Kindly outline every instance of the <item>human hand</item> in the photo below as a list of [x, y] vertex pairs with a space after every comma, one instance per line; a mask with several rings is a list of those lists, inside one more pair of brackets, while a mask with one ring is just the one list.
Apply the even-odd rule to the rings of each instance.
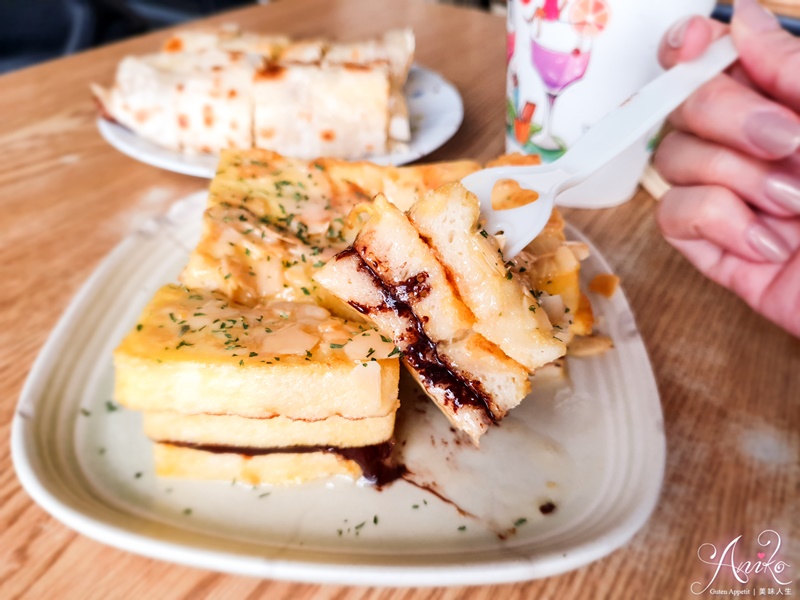
[[[706, 276], [742, 297], [754, 310], [800, 337], [800, 151], [800, 41], [781, 29], [776, 19], [753, 0], [736, 0], [730, 31], [741, 57], [729, 71], [703, 86], [669, 117], [675, 130], [666, 136], [655, 155], [655, 167], [674, 187], [663, 197], [658, 210], [658, 223], [666, 239]], [[728, 32], [728, 26], [700, 17], [694, 17], [673, 26], [662, 41], [659, 57], [665, 67], [700, 56], [712, 41]]]

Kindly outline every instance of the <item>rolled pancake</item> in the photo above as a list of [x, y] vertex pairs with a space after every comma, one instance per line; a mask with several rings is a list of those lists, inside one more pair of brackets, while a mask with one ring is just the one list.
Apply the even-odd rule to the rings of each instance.
[[198, 53], [164, 53], [123, 59], [118, 68], [114, 85], [108, 90], [96, 85], [92, 88], [105, 114], [144, 138], [166, 148], [191, 154], [217, 152], [224, 148], [252, 146], [252, 94], [253, 78], [262, 60], [250, 55], [212, 50]]
[[256, 75], [253, 91], [254, 109], [254, 142], [257, 147], [267, 148], [289, 156], [300, 158], [312, 158], [320, 156], [356, 158], [387, 152], [390, 111], [390, 84], [387, 66], [380, 64], [371, 66], [302, 64], [270, 64]]

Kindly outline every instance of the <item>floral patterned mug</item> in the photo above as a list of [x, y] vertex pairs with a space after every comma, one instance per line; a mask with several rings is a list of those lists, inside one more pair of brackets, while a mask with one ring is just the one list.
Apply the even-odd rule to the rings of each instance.
[[[593, 124], [662, 72], [656, 58], [659, 40], [673, 24], [693, 14], [709, 15], [715, 0], [508, 0], [507, 81], [506, 109], [507, 121], [507, 151], [539, 155], [545, 163], [556, 160]], [[585, 182], [559, 198], [559, 204], [591, 208], [609, 207], [624, 202], [632, 196], [654, 146], [658, 128]]]

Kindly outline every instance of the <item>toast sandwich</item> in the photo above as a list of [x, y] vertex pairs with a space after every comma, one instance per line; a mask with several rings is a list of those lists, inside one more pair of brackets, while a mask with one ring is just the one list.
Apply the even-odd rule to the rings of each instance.
[[324, 308], [306, 303], [275, 302], [253, 307], [239, 306], [217, 292], [194, 290], [170, 284], [158, 291], [141, 315], [138, 323], [115, 351], [115, 398], [125, 407], [145, 411], [145, 433], [156, 442], [155, 458], [157, 474], [205, 479], [237, 478], [255, 483], [290, 483], [339, 474], [357, 477], [375, 471], [369, 457], [383, 455], [382, 445], [390, 444], [398, 402], [398, 360], [389, 356], [395, 348], [369, 327], [333, 317]]
[[[530, 293], [507, 270], [496, 246], [478, 227], [477, 198], [457, 183], [429, 192], [405, 214], [381, 195], [359, 209], [368, 215], [353, 244], [316, 273], [316, 282], [369, 318], [381, 332], [394, 340], [406, 366], [455, 427], [466, 433], [477, 444], [481, 435], [527, 395], [530, 388], [528, 374], [536, 367], [561, 357], [565, 351], [564, 344], [553, 336], [547, 316]], [[488, 295], [471, 294], [467, 299], [460, 292], [464, 285], [488, 286]], [[453, 246], [452, 251], [439, 251], [433, 237]], [[510, 354], [519, 355], [527, 364], [515, 360]], [[415, 219], [420, 222], [426, 235], [415, 226]], [[508, 320], [501, 314], [504, 310], [511, 311]], [[455, 231], [453, 224], [460, 229], [466, 227], [464, 234]]]

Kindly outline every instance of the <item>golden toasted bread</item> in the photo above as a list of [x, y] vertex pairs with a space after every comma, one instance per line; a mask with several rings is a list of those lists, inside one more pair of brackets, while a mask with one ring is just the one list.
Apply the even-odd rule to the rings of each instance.
[[412, 167], [382, 167], [366, 162], [348, 162], [332, 159], [321, 159], [311, 162], [287, 158], [270, 151], [254, 149], [245, 151], [226, 151], [222, 153], [217, 175], [211, 183], [208, 205], [204, 218], [201, 238], [180, 278], [187, 287], [220, 291], [237, 302], [249, 305], [265, 300], [282, 300], [318, 303], [341, 317], [358, 320], [357, 316], [313, 282], [313, 275], [328, 259], [351, 243], [355, 237], [355, 229], [348, 226], [346, 217], [355, 206], [384, 191], [403, 202], [443, 182], [452, 181], [478, 168], [478, 164], [467, 161]]
[[474, 317], [451, 284], [443, 267], [405, 215], [379, 194], [371, 205], [364, 207], [369, 216], [358, 235], [352, 249], [339, 254], [316, 274], [316, 280], [333, 294], [361, 311], [385, 334], [393, 339], [410, 371], [455, 426], [469, 435], [476, 444], [491, 423], [500, 419], [529, 392], [526, 369], [473, 329]]
[[498, 346], [509, 356], [531, 371], [564, 355], [565, 345], [552, 335], [552, 327], [545, 313], [531, 293], [509, 269], [513, 263], [505, 264], [499, 247], [493, 236], [489, 236], [479, 225], [480, 209], [478, 198], [459, 183], [453, 183], [441, 187], [422, 196], [409, 210], [408, 218], [425, 241], [432, 249], [464, 303], [475, 316], [474, 330]]
[[122, 404], [133, 409], [148, 411], [171, 411], [189, 414], [228, 414], [256, 418], [280, 416], [296, 419], [320, 420], [333, 416], [349, 418], [384, 417], [397, 410], [398, 360], [389, 357], [394, 344], [383, 342], [379, 334], [369, 327], [333, 317], [325, 309], [311, 304], [275, 303], [249, 308], [235, 304], [217, 292], [199, 291], [175, 285], [163, 287], [144, 310], [138, 323], [115, 351], [115, 397]]
[[333, 452], [274, 453], [258, 455], [250, 455], [233, 452], [212, 452], [190, 447], [185, 447], [158, 442], [154, 447], [154, 453], [156, 474], [163, 477], [203, 480], [220, 480], [235, 481], [252, 485], [290, 485], [340, 475], [355, 479], [361, 477], [362, 471], [357, 463]]
[[191, 443], [203, 445], [215, 445], [248, 448], [305, 446], [360, 447], [385, 442], [392, 438], [395, 419], [395, 412], [382, 417], [351, 419], [335, 416], [319, 420], [297, 420], [282, 416], [259, 419], [241, 417], [233, 415], [183, 414], [171, 412], [145, 412], [144, 417], [144, 431], [153, 441]]
[[[354, 478], [364, 475], [358, 453], [389, 445], [398, 404], [398, 357], [451, 422], [477, 444], [482, 434], [522, 400], [530, 391], [529, 372], [562, 374], [564, 343], [591, 332], [592, 308], [578, 286], [579, 262], [588, 253], [585, 245], [566, 241], [562, 217], [556, 211], [542, 234], [513, 262], [504, 263], [497, 242], [479, 229], [477, 200], [454, 182], [480, 167], [469, 161], [400, 168], [326, 158], [309, 161], [287, 158], [268, 150], [225, 151], [211, 188], [201, 238], [177, 284], [161, 288], [115, 353], [117, 401], [144, 412], [145, 433], [154, 440], [158, 474], [166, 476], [276, 484], [295, 483], [339, 474]], [[575, 353], [585, 353], [590, 345], [576, 345]]]
[[[487, 353], [480, 343], [470, 354], [471, 344], [467, 341], [457, 342], [450, 357], [450, 344], [442, 342], [435, 344], [425, 334], [420, 323], [411, 310], [400, 307], [357, 253], [353, 251], [339, 254], [315, 275], [319, 282], [338, 297], [358, 308], [390, 339], [394, 340], [408, 370], [454, 426], [465, 433], [476, 443], [494, 420], [489, 408], [493, 406], [499, 419], [502, 415], [497, 403], [478, 383], [480, 377], [490, 382], [488, 371], [494, 367], [490, 362], [496, 358], [495, 354]], [[511, 387], [514, 399], [523, 397], [529, 391], [529, 383], [524, 370], [508, 359], [508, 363], [502, 361], [498, 379], [505, 385], [497, 386], [499, 393], [508, 392], [507, 387]], [[462, 371], [461, 364], [465, 362], [470, 371]], [[469, 337], [478, 335], [470, 332]]]

